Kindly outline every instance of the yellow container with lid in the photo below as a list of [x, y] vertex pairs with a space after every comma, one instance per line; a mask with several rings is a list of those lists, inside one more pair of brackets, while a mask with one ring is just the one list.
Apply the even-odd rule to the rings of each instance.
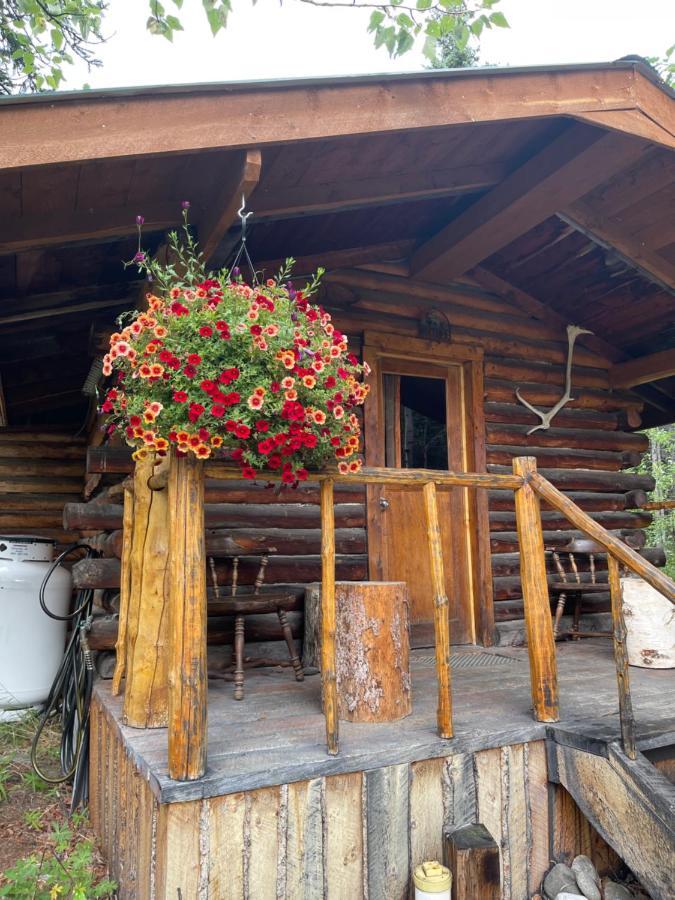
[[415, 900], [450, 900], [452, 877], [450, 870], [435, 860], [424, 862], [415, 868], [413, 875], [413, 879], [415, 887]]

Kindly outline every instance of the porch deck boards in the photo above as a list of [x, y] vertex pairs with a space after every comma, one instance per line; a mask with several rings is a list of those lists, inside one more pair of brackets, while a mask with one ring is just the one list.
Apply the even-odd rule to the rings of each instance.
[[[326, 775], [353, 772], [537, 740], [546, 737], [546, 726], [532, 719], [527, 651], [519, 648], [500, 648], [478, 651], [491, 656], [494, 664], [482, 666], [462, 665], [461, 657], [478, 649], [454, 647], [458, 664], [453, 667], [453, 704], [454, 738], [448, 742], [436, 736], [436, 680], [431, 651], [412, 651], [413, 713], [399, 722], [381, 725], [340, 723], [340, 754], [336, 757], [327, 756], [318, 674], [297, 684], [288, 668], [247, 671], [244, 702], [234, 701], [232, 682], [209, 682], [208, 770], [204, 778], [194, 782], [177, 783], [167, 777], [167, 729], [139, 730], [121, 725], [122, 698], [111, 697], [110, 682], [99, 682], [95, 689], [110, 721], [120, 728], [127, 750], [160, 802], [180, 802], [308, 779]], [[561, 717], [560, 727], [619, 738], [617, 687], [610, 641], [596, 639], [558, 645]], [[675, 743], [675, 673], [671, 670], [647, 670], [630, 667], [638, 740], [661, 744], [670, 733]]]

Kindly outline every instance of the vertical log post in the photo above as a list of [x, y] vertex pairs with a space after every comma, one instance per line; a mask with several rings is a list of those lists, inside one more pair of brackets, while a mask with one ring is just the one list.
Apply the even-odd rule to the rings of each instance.
[[616, 668], [618, 689], [620, 720], [623, 748], [627, 756], [632, 759], [636, 759], [635, 731], [630, 684], [626, 643], [626, 628], [623, 611], [623, 603], [618, 560], [609, 552], [608, 557], [608, 577], [610, 589], [614, 652]]
[[[134, 522], [130, 558], [130, 580], [129, 609], [126, 640], [126, 679], [123, 716], [126, 725], [141, 728], [165, 727], [168, 720], [168, 660], [167, 656], [169, 591], [168, 562], [169, 538], [167, 489], [151, 490], [148, 481], [156, 473], [155, 464], [158, 460], [151, 454], [148, 460], [137, 462], [134, 473]], [[170, 461], [166, 458], [160, 460], [160, 468]]]
[[335, 635], [336, 629], [335, 583], [334, 492], [332, 479], [321, 481], [321, 541], [322, 581], [321, 602], [322, 606], [321, 625], [321, 666], [323, 698], [328, 754], [337, 755], [339, 749], [338, 738], [338, 724]]
[[521, 578], [530, 668], [531, 690], [535, 719], [542, 722], [555, 722], [559, 720], [558, 682], [554, 638], [549, 599], [544, 544], [539, 500], [527, 478], [537, 471], [536, 459], [532, 457], [518, 457], [513, 460], [513, 472], [524, 479], [523, 486], [515, 490], [515, 506], [520, 555]]
[[134, 493], [130, 487], [125, 487], [123, 503], [123, 530], [120, 583], [120, 600], [118, 634], [115, 647], [116, 651], [116, 661], [112, 684], [112, 692], [115, 696], [119, 695], [121, 688], [121, 682], [125, 675], [126, 665], [126, 640], [131, 580], [130, 561], [133, 536], [134, 514]]
[[436, 484], [428, 481], [423, 488], [423, 492], [429, 552], [434, 598], [434, 626], [436, 667], [438, 683], [438, 698], [437, 717], [439, 737], [449, 739], [453, 737], [450, 655], [449, 603], [446, 592], [440, 526], [438, 516]]
[[206, 766], [207, 724], [207, 608], [204, 524], [204, 464], [192, 456], [172, 456], [168, 481], [170, 606], [169, 625], [168, 707], [169, 711], [168, 744], [169, 774], [172, 779], [187, 781], [198, 779], [204, 774]]

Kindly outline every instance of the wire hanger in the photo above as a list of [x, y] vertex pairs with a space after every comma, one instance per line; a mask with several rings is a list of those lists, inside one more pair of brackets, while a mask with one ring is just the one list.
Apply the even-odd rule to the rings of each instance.
[[238, 266], [242, 257], [248, 265], [252, 274], [252, 284], [258, 285], [258, 278], [246, 244], [247, 236], [247, 220], [254, 214], [253, 211], [245, 212], [246, 206], [246, 197], [242, 193], [242, 201], [238, 213], [241, 223], [241, 232], [240, 245], [230, 268], [230, 272]]

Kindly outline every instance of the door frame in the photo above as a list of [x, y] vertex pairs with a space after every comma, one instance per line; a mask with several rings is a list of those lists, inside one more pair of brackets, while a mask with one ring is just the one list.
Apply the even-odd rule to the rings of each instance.
[[[456, 366], [461, 370], [462, 400], [462, 440], [465, 472], [486, 473], [483, 349], [479, 346], [438, 342], [377, 331], [364, 331], [363, 358], [371, 367], [370, 392], [364, 411], [365, 461], [368, 466], [385, 466], [383, 373], [388, 359], [429, 364], [445, 368]], [[487, 492], [482, 489], [467, 489], [467, 543], [471, 589], [472, 629], [477, 643], [487, 646], [494, 644], [495, 634], [488, 505]], [[382, 580], [382, 567], [378, 552], [379, 520], [379, 494], [375, 484], [367, 487], [367, 511], [369, 578], [374, 581]]]

